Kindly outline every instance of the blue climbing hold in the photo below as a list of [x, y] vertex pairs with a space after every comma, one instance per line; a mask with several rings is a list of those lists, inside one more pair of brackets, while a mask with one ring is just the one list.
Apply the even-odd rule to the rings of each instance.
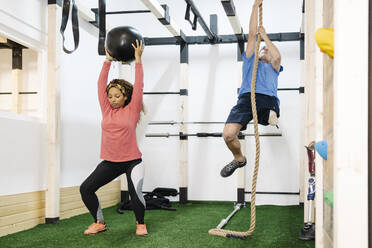
[[315, 142], [314, 148], [315, 146], [315, 149], [321, 157], [325, 160], [327, 160], [327, 141], [325, 140], [321, 141], [320, 141], [316, 143]]

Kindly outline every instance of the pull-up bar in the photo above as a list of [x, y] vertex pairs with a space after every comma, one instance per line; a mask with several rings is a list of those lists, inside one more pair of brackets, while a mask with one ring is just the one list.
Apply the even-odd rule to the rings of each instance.
[[[188, 90], [186, 89], [180, 89], [180, 91], [172, 92], [154, 91], [156, 92], [143, 92], [144, 95], [186, 95], [187, 97], [188, 93]], [[300, 94], [305, 92], [305, 88], [303, 87], [298, 87], [296, 88], [279, 88], [276, 90], [281, 91], [298, 91]], [[237, 88], [237, 92], [239, 93], [240, 88]]]
[[227, 122], [215, 121], [197, 121], [199, 122], [193, 121], [185, 121], [181, 122], [173, 121], [151, 121], [153, 122], [149, 122], [148, 125], [167, 125], [184, 124], [224, 124]]
[[133, 10], [131, 11], [118, 11], [108, 12], [104, 13], [107, 15], [118, 14], [128, 14], [143, 13], [151, 13], [151, 11], [149, 10]]
[[[107, 15], [120, 14], [128, 14], [145, 13], [151, 13], [151, 11], [149, 10], [130, 10], [128, 11], [114, 11], [102, 13], [103, 14]], [[91, 11], [94, 12], [95, 16], [95, 22], [92, 22], [92, 24], [95, 24], [98, 28], [99, 13], [99, 9], [97, 8], [91, 8]]]
[[[300, 41], [304, 39], [304, 34], [299, 32], [286, 32], [284, 33], [269, 33], [268, 36], [271, 41], [277, 41], [281, 42], [288, 41]], [[144, 37], [145, 45], [151, 46], [152, 45], [177, 45], [181, 44], [180, 40], [175, 37], [156, 37], [152, 38], [148, 37]], [[208, 36], [185, 36], [185, 40], [187, 44], [212, 44]], [[235, 35], [219, 35], [217, 39], [214, 44], [226, 44], [237, 43], [242, 41]], [[248, 41], [248, 34], [243, 34], [243, 41]]]
[[180, 96], [184, 95], [187, 96], [188, 94], [188, 90], [186, 89], [180, 89], [180, 91], [174, 92], [143, 92], [144, 95], [160, 95], [173, 94], [182, 95]]
[[[172, 137], [187, 137], [191, 136], [198, 137], [222, 137], [222, 133], [220, 132], [213, 133], [201, 132], [197, 132], [199, 133], [190, 134], [178, 133], [180, 134], [161, 133], [149, 133], [144, 136], [147, 137], [167, 137], [165, 138]], [[261, 133], [260, 136], [270, 136], [268, 137], [282, 136], [282, 134], [280, 133]], [[241, 137], [248, 136], [254, 136], [254, 134], [240, 132], [240, 133], [237, 135]]]
[[302, 86], [303, 87], [293, 88], [278, 88], [278, 91], [298, 91], [299, 93], [303, 93], [305, 92], [305, 88]]
[[[25, 95], [33, 94], [37, 94], [39, 92], [18, 92], [18, 94]], [[0, 95], [11, 95], [14, 93], [10, 92], [0, 92]]]
[[[304, 93], [305, 93], [305, 87], [303, 86], [299, 86], [301, 87], [295, 87], [279, 88], [276, 90], [281, 91], [298, 91], [299, 94]], [[240, 88], [237, 88], [237, 92], [239, 95]]]

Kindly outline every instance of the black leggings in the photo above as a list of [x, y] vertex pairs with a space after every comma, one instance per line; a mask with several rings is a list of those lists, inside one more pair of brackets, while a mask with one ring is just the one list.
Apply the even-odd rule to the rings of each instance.
[[124, 162], [112, 162], [103, 160], [82, 184], [80, 187], [81, 196], [84, 203], [90, 212], [96, 222], [105, 220], [103, 218], [101, 207], [96, 194], [95, 193], [99, 188], [115, 179], [122, 174], [126, 173], [128, 188], [131, 199], [136, 220], [140, 224], [144, 224], [145, 201], [143, 197], [142, 190], [144, 170], [142, 159], [135, 160]]

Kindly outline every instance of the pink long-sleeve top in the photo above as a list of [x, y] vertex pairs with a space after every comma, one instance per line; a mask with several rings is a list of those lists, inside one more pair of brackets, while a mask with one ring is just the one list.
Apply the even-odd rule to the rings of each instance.
[[141, 63], [135, 63], [135, 81], [131, 100], [129, 104], [123, 108], [111, 108], [106, 91], [108, 75], [111, 63], [106, 61], [103, 65], [98, 82], [98, 96], [102, 114], [102, 119], [101, 126], [102, 130], [101, 143], [101, 159], [114, 162], [122, 162], [134, 160], [142, 157], [142, 155], [138, 147], [136, 137], [136, 128], [142, 106], [143, 86], [143, 68]]

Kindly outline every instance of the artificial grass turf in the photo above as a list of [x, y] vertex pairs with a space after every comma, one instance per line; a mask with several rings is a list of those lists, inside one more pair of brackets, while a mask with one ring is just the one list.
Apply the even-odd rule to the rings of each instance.
[[[88, 213], [60, 221], [58, 224], [43, 224], [31, 229], [0, 238], [0, 248], [27, 247], [47, 248], [61, 247], [68, 248], [85, 247], [114, 248], [118, 247], [171, 248], [225, 247], [286, 248], [298, 248], [315, 247], [314, 241], [302, 241], [298, 239], [300, 231], [303, 225], [303, 208], [296, 206], [258, 206], [256, 210], [256, 228], [254, 233], [245, 240], [212, 236], [208, 234], [208, 230], [214, 227], [233, 210], [232, 203], [222, 202], [218, 203], [196, 202], [191, 202], [185, 205], [173, 204], [177, 211], [154, 210], [146, 211], [145, 221], [150, 235], [138, 238], [135, 234], [135, 222], [134, 215], [131, 211], [127, 211], [122, 215], [117, 214], [114, 206], [103, 210], [108, 227], [108, 231], [94, 236], [84, 236], [83, 231], [92, 223], [92, 218]], [[250, 208], [248, 204], [248, 208], [241, 209], [230, 221], [225, 228], [240, 231], [248, 230], [250, 222]]]

